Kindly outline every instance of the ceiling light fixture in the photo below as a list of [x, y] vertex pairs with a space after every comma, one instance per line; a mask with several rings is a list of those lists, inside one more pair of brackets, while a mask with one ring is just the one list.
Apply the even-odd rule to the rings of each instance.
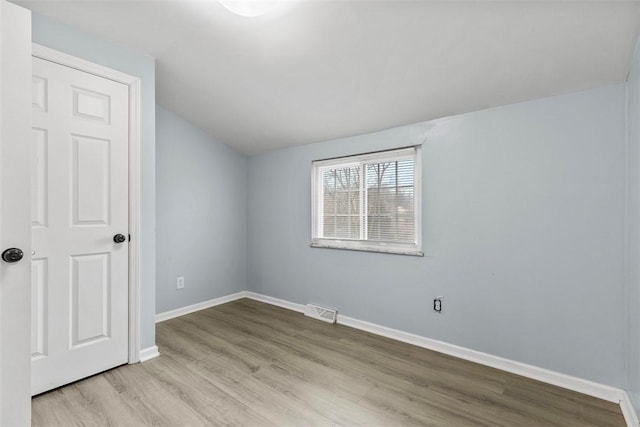
[[230, 11], [238, 15], [246, 17], [257, 17], [265, 14], [275, 6], [279, 2], [271, 0], [218, 0], [220, 4]]

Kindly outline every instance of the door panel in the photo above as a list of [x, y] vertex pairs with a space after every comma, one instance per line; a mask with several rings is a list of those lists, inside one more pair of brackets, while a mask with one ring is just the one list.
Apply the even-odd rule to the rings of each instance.
[[110, 309], [109, 296], [111, 292], [110, 273], [110, 253], [78, 256], [72, 256], [72, 302], [71, 306], [72, 340], [71, 345], [73, 349], [95, 341], [110, 338], [109, 325]]
[[44, 77], [32, 76], [32, 104], [33, 108], [42, 111], [47, 112], [47, 81]]
[[48, 196], [47, 172], [48, 166], [48, 134], [46, 129], [33, 128], [33, 135], [34, 145], [32, 153], [31, 184], [31, 203], [32, 225], [36, 226], [47, 227], [47, 222], [48, 212], [47, 205], [49, 197]]
[[108, 124], [110, 123], [110, 105], [111, 97], [107, 94], [101, 93], [78, 87], [72, 87], [73, 97], [73, 113], [75, 117], [102, 122]]
[[41, 59], [33, 58], [32, 105], [34, 142], [32, 198], [32, 233], [34, 253], [34, 275], [32, 287], [33, 308], [37, 313], [32, 315], [32, 392], [36, 394], [125, 363], [128, 356], [128, 243], [114, 243], [114, 234], [128, 233], [128, 86]]
[[47, 331], [48, 283], [48, 264], [46, 259], [32, 259], [31, 278], [32, 282], [31, 295], [31, 326], [32, 330], [31, 349], [32, 358], [36, 359], [43, 356], [47, 356], [47, 351], [48, 335]]
[[73, 193], [72, 206], [72, 225], [76, 226], [97, 224], [108, 225], [111, 204], [110, 195], [110, 155], [111, 151], [109, 140], [94, 138], [88, 136], [72, 135], [72, 143], [71, 156], [72, 160], [71, 171]]

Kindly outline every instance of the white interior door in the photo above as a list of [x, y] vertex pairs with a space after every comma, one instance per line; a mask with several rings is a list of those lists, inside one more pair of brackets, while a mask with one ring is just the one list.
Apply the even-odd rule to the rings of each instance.
[[[38, 58], [33, 58], [32, 103], [33, 140], [31, 205], [32, 209], [32, 305], [31, 312], [32, 394], [37, 394], [125, 363], [128, 358], [128, 89], [126, 85]], [[116, 242], [116, 234], [125, 240]]]
[[29, 219], [30, 200], [29, 195], [31, 136], [31, 108], [27, 94], [30, 90], [31, 60], [31, 16], [29, 11], [8, 2], [0, 0], [0, 253], [11, 247], [21, 249], [24, 255], [23, 259], [15, 262], [0, 261], [0, 426], [30, 426], [31, 404], [30, 400], [29, 331], [29, 277], [30, 273], [29, 262], [31, 225]]

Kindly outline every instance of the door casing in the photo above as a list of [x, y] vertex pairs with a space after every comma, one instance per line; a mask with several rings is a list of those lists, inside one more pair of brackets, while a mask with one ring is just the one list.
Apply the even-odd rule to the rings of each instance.
[[141, 187], [140, 148], [141, 143], [140, 130], [141, 84], [140, 78], [133, 76], [69, 55], [41, 45], [32, 43], [32, 56], [36, 57], [127, 85], [129, 89], [129, 214], [129, 240], [128, 313], [129, 318], [128, 363], [135, 363], [140, 361], [140, 244], [140, 191]]

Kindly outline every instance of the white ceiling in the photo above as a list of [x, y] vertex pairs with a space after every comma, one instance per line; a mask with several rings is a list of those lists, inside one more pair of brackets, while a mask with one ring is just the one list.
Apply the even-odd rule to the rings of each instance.
[[247, 154], [352, 135], [515, 102], [549, 96], [624, 81], [638, 32], [640, 13], [639, 1], [337, 1], [299, 0], [281, 5], [274, 13], [259, 18], [243, 18], [230, 13], [215, 1], [39, 1], [23, 0], [18, 3], [61, 22], [153, 55], [157, 60], [157, 102], [180, 115], [223, 142]]

